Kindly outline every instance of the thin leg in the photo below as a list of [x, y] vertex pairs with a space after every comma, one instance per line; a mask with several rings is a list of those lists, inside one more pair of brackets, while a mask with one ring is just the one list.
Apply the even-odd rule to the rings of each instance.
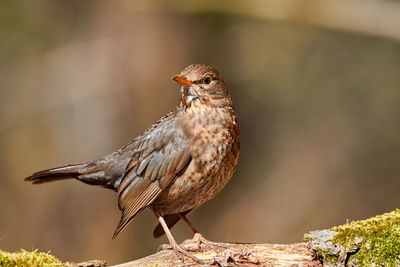
[[193, 232], [194, 234], [193, 240], [198, 242], [199, 243], [198, 246], [200, 250], [200, 244], [202, 243], [208, 246], [209, 247], [218, 247], [227, 248], [227, 247], [219, 243], [213, 242], [208, 240], [198, 231], [197, 231], [184, 214], [180, 213], [178, 213], [179, 217], [184, 221]]
[[180, 213], [178, 213], [178, 215], [188, 226], [193, 232], [194, 234], [199, 233], [190, 222], [186, 217], [184, 214]]
[[155, 214], [158, 218], [160, 223], [163, 228], [166, 235], [176, 255], [183, 261], [184, 261], [184, 257], [182, 256], [185, 256], [200, 264], [204, 264], [205, 263], [201, 260], [192, 255], [188, 252], [179, 246], [178, 244], [173, 237], [164, 219], [159, 213], [155, 212], [154, 211]]

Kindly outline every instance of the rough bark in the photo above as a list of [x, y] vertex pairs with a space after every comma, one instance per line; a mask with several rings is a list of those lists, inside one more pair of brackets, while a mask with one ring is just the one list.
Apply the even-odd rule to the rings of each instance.
[[[217, 246], [208, 247], [204, 243], [199, 246], [198, 239], [187, 240], [181, 244], [182, 248], [192, 252], [194, 256], [205, 262], [206, 266], [309, 266], [400, 266], [400, 208], [396, 210], [361, 221], [356, 221], [324, 230], [311, 231], [302, 238], [306, 242], [286, 245], [267, 244], [216, 243]], [[117, 267], [150, 266], [199, 266], [187, 257], [183, 263], [170, 248], [146, 257], [116, 266]], [[76, 265], [88, 267], [101, 266], [105, 262], [92, 262]]]
[[[314, 251], [307, 243], [300, 243], [284, 245], [270, 244], [249, 244], [227, 243], [218, 243], [222, 247], [208, 247], [202, 244], [200, 250], [193, 252], [193, 255], [202, 260], [208, 265], [217, 266], [307, 266], [322, 266], [320, 261], [318, 260]], [[115, 266], [116, 267], [151, 266], [200, 266], [188, 258], [183, 262], [177, 257], [171, 249], [167, 249], [143, 258]], [[198, 243], [191, 240], [187, 240], [181, 245], [187, 250], [198, 248]]]

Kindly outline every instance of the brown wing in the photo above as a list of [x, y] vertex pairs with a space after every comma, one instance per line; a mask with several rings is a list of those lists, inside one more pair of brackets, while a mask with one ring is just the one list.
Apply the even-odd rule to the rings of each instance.
[[119, 207], [122, 212], [122, 217], [115, 231], [113, 239], [115, 238], [133, 218], [139, 212], [151, 204], [164, 189], [175, 179], [177, 174], [189, 164], [191, 158], [188, 139], [175, 120], [162, 119], [136, 140], [134, 153], [131, 160], [127, 167], [125, 175], [119, 187]]

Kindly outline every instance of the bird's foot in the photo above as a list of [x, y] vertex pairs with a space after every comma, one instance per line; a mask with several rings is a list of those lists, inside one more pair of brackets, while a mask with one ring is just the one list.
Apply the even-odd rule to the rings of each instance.
[[205, 264], [205, 262], [189, 253], [188, 251], [199, 251], [189, 247], [187, 248], [182, 248], [180, 245], [176, 244], [163, 244], [158, 247], [158, 251], [165, 250], [174, 250], [174, 252], [178, 258], [180, 258], [184, 263], [185, 257], [186, 257], [190, 259], [199, 264]]
[[184, 263], [185, 257], [190, 258], [190, 259], [198, 264], [204, 264], [206, 263], [202, 260], [194, 256], [180, 246], [178, 245], [174, 246], [173, 245], [173, 249], [177, 257], [179, 257]]
[[159, 252], [163, 250], [169, 250], [173, 249], [171, 245], [169, 244], [162, 244], [158, 247], [157, 251]]
[[224, 244], [211, 241], [206, 239], [201, 233], [197, 232], [198, 233], [195, 233], [193, 238], [192, 241], [193, 243], [197, 243], [198, 249], [202, 248], [201, 247], [201, 244], [203, 244], [212, 249], [213, 248], [222, 249], [226, 249], [229, 247], [225, 245]]

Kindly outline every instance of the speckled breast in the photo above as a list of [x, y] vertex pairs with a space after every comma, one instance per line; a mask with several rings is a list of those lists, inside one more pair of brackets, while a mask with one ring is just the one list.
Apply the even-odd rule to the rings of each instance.
[[181, 212], [198, 207], [206, 201], [214, 197], [227, 183], [231, 178], [236, 168], [238, 162], [240, 149], [240, 141], [238, 124], [234, 109], [230, 107], [222, 108], [209, 108], [193, 109], [187, 112], [186, 117], [182, 121], [184, 130], [191, 140], [191, 151], [192, 159], [184, 173], [180, 176], [165, 190], [160, 195], [151, 206], [158, 211], [164, 214], [169, 214]]

